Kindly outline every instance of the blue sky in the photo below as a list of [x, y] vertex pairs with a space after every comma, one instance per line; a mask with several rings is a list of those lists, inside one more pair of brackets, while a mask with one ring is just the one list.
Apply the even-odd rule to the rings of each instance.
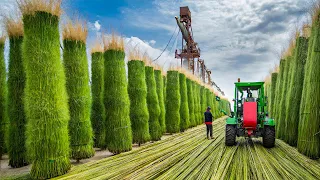
[[[87, 21], [89, 29], [88, 44], [89, 53], [91, 44], [97, 35], [111, 30], [115, 30], [124, 36], [127, 47], [134, 47], [138, 45], [141, 50], [146, 52], [153, 58], [157, 57], [166, 45], [176, 26], [174, 16], [179, 15], [179, 6], [189, 6], [192, 14], [192, 22], [194, 37], [201, 50], [201, 58], [205, 60], [207, 67], [212, 70], [212, 78], [222, 89], [230, 100], [233, 98], [233, 84], [239, 76], [243, 81], [261, 81], [267, 76], [273, 67], [279, 63], [281, 51], [287, 47], [295, 29], [310, 21], [308, 12], [311, 8], [313, 0], [175, 0], [63, 0], [63, 7], [64, 13], [62, 17], [78, 15]], [[172, 41], [168, 48], [157, 62], [160, 65], [166, 67], [178, 64], [178, 60], [174, 59], [174, 49], [180, 48], [181, 36], [176, 41]], [[15, 11], [15, 0], [0, 0], [0, 11], [5, 12]], [[89, 64], [90, 65], [90, 54], [88, 53]], [[0, 27], [0, 34], [4, 29]]]

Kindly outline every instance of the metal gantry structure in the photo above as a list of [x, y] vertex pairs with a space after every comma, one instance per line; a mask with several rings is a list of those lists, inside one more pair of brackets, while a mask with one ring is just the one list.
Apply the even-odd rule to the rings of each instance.
[[182, 67], [186, 64], [188, 70], [190, 70], [193, 74], [197, 74], [203, 82], [208, 84], [211, 86], [215, 87], [217, 91], [221, 93], [224, 97], [224, 93], [220, 88], [211, 78], [211, 70], [207, 69], [207, 68], [203, 59], [200, 59], [201, 52], [197, 42], [194, 41], [192, 27], [192, 22], [191, 13], [187, 5], [186, 7], [180, 7], [180, 17], [175, 17], [178, 26], [181, 32], [182, 36], [182, 40], [180, 54], [177, 49], [175, 52], [175, 58], [180, 59], [181, 61], [181, 67]]

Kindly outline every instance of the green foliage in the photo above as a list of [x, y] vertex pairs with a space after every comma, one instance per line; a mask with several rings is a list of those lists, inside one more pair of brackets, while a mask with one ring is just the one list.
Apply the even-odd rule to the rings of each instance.
[[23, 36], [17, 37], [10, 37], [9, 67], [8, 78], [8, 115], [10, 123], [8, 133], [7, 145], [9, 158], [9, 165], [14, 168], [21, 167], [27, 165], [26, 149], [25, 144], [26, 138], [25, 133], [26, 119], [24, 109], [23, 95], [25, 86], [25, 72], [23, 66], [21, 51]]
[[109, 151], [113, 153], [119, 153], [132, 150], [132, 133], [130, 119], [130, 104], [127, 86], [125, 66], [125, 60], [124, 62], [125, 54], [123, 51], [110, 49], [104, 52], [104, 57], [105, 61], [104, 65], [105, 69], [104, 78], [105, 83], [104, 92], [104, 103], [106, 111], [106, 144]]
[[304, 67], [306, 62], [307, 56], [308, 39], [301, 37], [297, 39], [296, 44], [297, 49], [295, 53], [290, 71], [291, 77], [290, 84], [288, 87], [287, 103], [286, 107], [287, 135], [285, 141], [289, 144], [293, 146], [296, 146], [298, 137], [298, 129], [300, 109], [301, 98], [302, 94], [304, 77]]
[[270, 90], [271, 94], [269, 98], [269, 117], [273, 118], [274, 117], [275, 105], [275, 99], [276, 89], [277, 83], [278, 73], [274, 72], [276, 73], [272, 73], [271, 78], [271, 85]]
[[91, 105], [91, 101], [89, 81], [88, 66], [86, 51], [86, 46], [85, 42], [73, 40], [66, 39], [62, 42], [64, 43], [63, 58], [64, 66], [66, 74], [66, 83], [67, 91], [69, 98], [69, 110], [70, 114], [69, 129], [70, 141], [71, 155], [70, 153], [71, 158], [78, 160], [88, 158], [93, 156], [95, 152], [93, 148], [93, 135], [91, 123], [90, 119]]
[[281, 59], [280, 63], [280, 67], [278, 76], [276, 85], [275, 100], [273, 104], [274, 104], [274, 118], [277, 125], [276, 126], [276, 135], [278, 139], [280, 136], [279, 129], [280, 131], [280, 125], [281, 123], [279, 119], [280, 110], [280, 106], [282, 91], [282, 86], [284, 78], [283, 78], [287, 60], [283, 59]]
[[161, 139], [162, 133], [162, 129], [160, 124], [159, 117], [161, 112], [159, 104], [159, 101], [157, 93], [156, 84], [153, 67], [147, 66], [145, 68], [146, 74], [147, 94], [147, 102], [149, 114], [149, 131], [151, 138], [151, 140], [156, 141]]
[[200, 96], [201, 111], [202, 112], [201, 114], [202, 120], [204, 117], [203, 112], [205, 112], [207, 108], [207, 103], [206, 92], [206, 88], [203, 86], [201, 86], [200, 89], [200, 94], [201, 98]]
[[178, 71], [171, 70], [167, 72], [166, 99], [166, 124], [167, 132], [170, 133], [175, 133], [180, 131], [180, 100], [179, 73]]
[[193, 81], [188, 78], [186, 79], [187, 89], [188, 103], [189, 111], [190, 123], [189, 127], [193, 127], [196, 126], [195, 109], [194, 98], [195, 100], [194, 96], [194, 92], [193, 90], [194, 88]]
[[69, 158], [69, 144], [68, 127], [69, 115], [65, 76], [62, 63], [60, 59], [59, 19], [58, 17], [46, 12], [35, 12], [33, 15], [23, 15], [24, 29], [24, 38], [22, 48], [23, 65], [26, 73], [25, 99], [25, 110], [27, 119], [26, 134], [27, 137], [26, 141], [27, 153], [30, 158], [32, 164], [31, 173], [31, 177], [37, 179], [46, 179], [61, 175], [67, 172], [71, 166]]
[[284, 139], [282, 140], [286, 139], [287, 133], [287, 129], [286, 110], [286, 103], [289, 83], [289, 75], [290, 77], [289, 70], [290, 70], [293, 59], [293, 57], [292, 56], [288, 56], [286, 62], [286, 66], [284, 70], [283, 83], [282, 81], [281, 90], [281, 98], [279, 106], [280, 109], [279, 114], [279, 127], [280, 125], [279, 134], [279, 138]]
[[182, 132], [187, 129], [190, 125], [189, 109], [188, 104], [187, 86], [186, 81], [186, 77], [183, 73], [179, 73], [179, 77], [180, 95], [181, 100], [180, 109], [180, 131], [182, 131]]
[[200, 84], [199, 84], [195, 82], [196, 91], [195, 92], [196, 101], [197, 113], [198, 117], [196, 118], [198, 118], [196, 122], [197, 122], [197, 125], [199, 125], [203, 123], [203, 118], [204, 120], [201, 104], [201, 97], [200, 88]]
[[311, 38], [314, 40], [311, 40], [312, 44], [309, 43], [309, 47], [311, 46], [313, 47], [308, 49], [312, 52], [307, 53], [312, 56], [307, 60], [305, 67], [304, 87], [302, 93], [302, 97], [300, 110], [300, 114], [298, 136], [298, 142], [297, 146], [299, 151], [300, 152], [312, 158], [318, 158], [320, 155], [320, 138], [319, 134], [320, 130], [320, 108], [319, 104], [320, 100], [320, 62], [320, 35], [319, 20], [317, 19], [312, 26], [312, 31]]
[[[163, 76], [163, 86], [164, 86], [163, 90], [164, 100], [164, 105], [166, 101], [166, 91], [167, 81], [167, 77], [165, 76]], [[166, 110], [166, 107], [165, 108]]]
[[132, 131], [133, 139], [133, 143], [144, 143], [150, 140], [149, 127], [149, 114], [147, 104], [147, 87], [146, 82], [145, 65], [143, 61], [136, 60], [132, 60], [128, 62], [128, 90], [130, 101], [130, 115]]
[[159, 120], [162, 131], [162, 133], [164, 133], [166, 132], [165, 119], [165, 111], [164, 94], [164, 84], [162, 73], [160, 70], [155, 70], [154, 72], [156, 83], [157, 92], [159, 103], [160, 109], [160, 113]]
[[104, 80], [104, 60], [103, 53], [101, 52], [96, 52], [91, 54], [92, 58], [91, 62], [91, 81], [92, 85], [91, 86], [92, 97], [91, 118], [91, 122], [94, 134], [94, 139], [95, 147], [98, 147], [104, 149], [106, 148], [105, 141], [105, 108], [103, 102]]
[[4, 55], [4, 42], [0, 42], [0, 160], [3, 153], [4, 155], [5, 145], [5, 141], [6, 135], [5, 137], [7, 127], [6, 104], [7, 91], [6, 78], [6, 71]]

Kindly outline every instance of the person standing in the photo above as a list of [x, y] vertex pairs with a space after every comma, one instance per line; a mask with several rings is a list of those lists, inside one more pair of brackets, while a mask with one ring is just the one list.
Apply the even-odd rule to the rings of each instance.
[[214, 138], [212, 132], [212, 126], [213, 116], [211, 112], [211, 108], [212, 107], [208, 106], [206, 112], [204, 113], [204, 117], [206, 118], [204, 118], [206, 126], [207, 132], [207, 139], [209, 139], [209, 133], [212, 140]]

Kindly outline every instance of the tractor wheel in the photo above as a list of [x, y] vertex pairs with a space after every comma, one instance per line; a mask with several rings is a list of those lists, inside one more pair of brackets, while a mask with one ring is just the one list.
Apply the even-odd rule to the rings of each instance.
[[225, 139], [225, 143], [227, 146], [231, 146], [235, 145], [236, 141], [236, 129], [235, 125], [226, 125], [226, 132]]
[[275, 127], [273, 126], [266, 126], [264, 127], [263, 140], [263, 146], [267, 148], [270, 148], [274, 147], [275, 143]]

